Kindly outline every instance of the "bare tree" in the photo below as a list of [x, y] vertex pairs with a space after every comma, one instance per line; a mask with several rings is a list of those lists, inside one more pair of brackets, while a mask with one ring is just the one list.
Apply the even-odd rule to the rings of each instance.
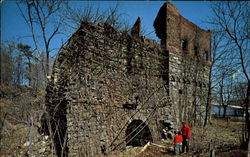
[[246, 99], [247, 87], [247, 82], [240, 82], [236, 84], [234, 90], [234, 99], [238, 100], [239, 102], [240, 100], [240, 104], [243, 105], [242, 103], [243, 102], [241, 101]]
[[[62, 23], [62, 18], [58, 18], [57, 14], [61, 8], [67, 2], [60, 0], [53, 1], [39, 0], [21, 0], [23, 1], [17, 3], [18, 6], [22, 16], [28, 26], [30, 30], [32, 39], [35, 47], [35, 51], [39, 53], [40, 55], [38, 56], [42, 56], [42, 53], [45, 53], [46, 58], [44, 70], [45, 76], [48, 76], [50, 72], [49, 65], [51, 52], [55, 49], [51, 47], [51, 43], [55, 36], [61, 33]], [[42, 39], [42, 43], [39, 42], [41, 37]]]
[[226, 115], [227, 108], [230, 104], [230, 103], [233, 99], [233, 82], [234, 84], [232, 77], [230, 79], [230, 77], [228, 78], [224, 76], [226, 75], [222, 75], [225, 77], [222, 77], [220, 82], [219, 83], [219, 89], [220, 103], [223, 108], [223, 116], [225, 119]]
[[225, 2], [214, 2], [211, 4], [211, 8], [214, 15], [210, 20], [210, 24], [214, 25], [218, 32], [223, 32], [223, 39], [229, 46], [233, 48], [230, 53], [236, 55], [234, 62], [238, 63], [240, 69], [244, 78], [247, 82], [248, 85], [245, 102], [245, 113], [246, 133], [247, 137], [246, 144], [248, 143], [250, 135], [250, 125], [249, 114], [248, 109], [249, 111], [250, 95], [250, 73], [249, 75], [250, 69], [250, 51], [249, 49], [250, 35], [249, 31], [250, 25], [249, 19], [250, 11], [249, 9], [250, 5], [247, 1], [229, 1]]
[[0, 55], [0, 75], [1, 73], [0, 78], [0, 84], [9, 84], [11, 83], [13, 79], [13, 75], [12, 74], [14, 70], [13, 58], [12, 57], [10, 53], [11, 53], [12, 49], [11, 47], [6, 47], [2, 45], [1, 44], [0, 50], [1, 54]]
[[227, 77], [231, 77], [234, 73], [236, 71], [235, 67], [235, 63], [231, 61], [235, 58], [235, 55], [233, 54], [228, 55], [228, 54], [232, 49], [233, 48], [226, 46], [229, 44], [222, 41], [224, 40], [222, 40], [224, 36], [223, 32], [219, 32], [215, 30], [212, 31], [211, 48], [211, 64], [209, 74], [209, 82], [208, 95], [206, 105], [205, 119], [204, 123], [204, 127], [206, 126], [209, 120], [211, 107], [212, 98], [212, 94], [216, 95], [217, 92], [219, 96], [220, 90], [218, 90], [220, 86], [219, 86], [223, 79]]
[[110, 7], [109, 9], [105, 10], [101, 10], [100, 7], [92, 7], [94, 6], [89, 4], [86, 6], [81, 6], [78, 8], [73, 8], [68, 5], [64, 10], [62, 15], [61, 13], [61, 15], [64, 19], [64, 24], [66, 25], [74, 31], [78, 28], [83, 21], [87, 22], [85, 21], [91, 22], [95, 24], [102, 23], [106, 23], [110, 25], [114, 28], [120, 30], [129, 31], [131, 28], [131, 26], [126, 18], [126, 14], [119, 11], [119, 7], [118, 3], [115, 7]]
[[[24, 82], [25, 76], [25, 62], [24, 64], [23, 54], [18, 52], [17, 50], [16, 43], [12, 41], [7, 41], [1, 44], [1, 64], [2, 68], [0, 69], [5, 69], [1, 72], [2, 76], [2, 80], [3, 79], [6, 77], [7, 77], [10, 79], [11, 76], [11, 79], [9, 83], [11, 84], [20, 85]], [[6, 75], [8, 76], [5, 76]]]

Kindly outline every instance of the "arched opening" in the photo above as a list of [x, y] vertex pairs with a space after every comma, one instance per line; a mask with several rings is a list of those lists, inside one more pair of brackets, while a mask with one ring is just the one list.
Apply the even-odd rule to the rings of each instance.
[[148, 126], [141, 120], [133, 120], [128, 126], [126, 130], [126, 145], [128, 146], [130, 145], [134, 147], [139, 146], [144, 146], [147, 142], [152, 141], [152, 136]]

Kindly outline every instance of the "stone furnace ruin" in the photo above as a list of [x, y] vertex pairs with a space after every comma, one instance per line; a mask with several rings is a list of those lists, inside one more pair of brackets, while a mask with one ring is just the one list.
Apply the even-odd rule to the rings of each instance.
[[162, 127], [177, 128], [181, 121], [186, 121], [191, 124], [200, 124], [204, 118], [208, 90], [210, 59], [210, 43], [211, 33], [200, 28], [180, 15], [177, 8], [168, 2], [161, 7], [153, 25], [157, 35], [161, 40], [161, 44], [141, 36], [139, 32], [140, 28], [140, 18], [135, 24], [130, 35], [125, 32], [117, 31], [110, 26], [102, 23], [95, 25], [84, 21], [78, 30], [72, 35], [67, 44], [61, 50], [54, 64], [52, 76], [47, 88], [46, 105], [49, 119], [47, 129], [52, 133], [56, 151], [58, 156], [93, 156], [101, 153], [105, 154], [114, 150], [122, 150], [127, 146], [143, 146], [149, 141], [160, 141], [163, 137]]

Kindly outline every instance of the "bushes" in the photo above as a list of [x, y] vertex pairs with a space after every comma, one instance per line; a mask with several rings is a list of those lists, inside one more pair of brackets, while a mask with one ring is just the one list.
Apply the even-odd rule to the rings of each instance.
[[29, 128], [29, 120], [32, 115], [34, 118], [34, 127], [35, 125], [34, 131], [36, 132], [37, 127], [41, 127], [39, 122], [44, 110], [44, 97], [45, 91], [42, 89], [38, 90], [34, 90], [32, 87], [26, 86], [0, 85], [0, 90], [0, 136], [0, 154], [5, 155], [16, 155], [27, 150], [23, 148], [23, 144], [27, 141], [27, 137]]

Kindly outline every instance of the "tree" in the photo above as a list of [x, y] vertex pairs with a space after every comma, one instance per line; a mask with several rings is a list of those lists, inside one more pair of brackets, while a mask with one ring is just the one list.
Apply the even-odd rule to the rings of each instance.
[[247, 87], [247, 82], [240, 82], [236, 84], [234, 90], [234, 99], [240, 101], [240, 104], [243, 105], [242, 103], [243, 102], [241, 101], [246, 99]]
[[234, 48], [227, 54], [235, 54], [236, 58], [232, 61], [238, 64], [238, 65], [241, 70], [243, 76], [247, 83], [247, 90], [245, 102], [245, 109], [246, 137], [247, 137], [246, 141], [246, 146], [250, 138], [250, 125], [249, 114], [248, 109], [249, 111], [250, 95], [250, 73], [249, 75], [250, 69], [250, 52], [249, 48], [250, 36], [250, 25], [249, 21], [250, 9], [249, 11], [250, 4], [246, 1], [229, 1], [225, 2], [215, 2], [211, 3], [211, 8], [214, 15], [211, 17], [210, 22], [218, 32], [223, 32], [223, 39], [228, 46]]
[[[211, 63], [209, 73], [209, 82], [208, 95], [206, 105], [205, 119], [204, 123], [204, 127], [206, 126], [209, 120], [210, 114], [210, 110], [211, 106], [210, 105], [212, 101], [212, 95], [216, 95], [221, 96], [220, 85], [223, 81], [224, 79], [232, 76], [236, 70], [235, 67], [235, 63], [231, 61], [236, 56], [233, 54], [227, 55], [231, 51], [231, 47], [227, 47], [228, 43], [223, 42], [223, 36], [224, 36], [223, 32], [215, 31], [217, 30], [212, 30], [211, 47]], [[224, 61], [226, 60], [227, 62]], [[222, 95], [223, 97], [223, 92]]]
[[10, 51], [12, 51], [10, 46], [10, 49], [6, 49], [5, 47], [1, 46], [0, 51], [1, 49], [0, 62], [0, 67], [1, 65], [0, 72], [1, 75], [0, 76], [1, 84], [9, 84], [11, 83], [13, 79], [13, 75], [12, 74], [14, 69], [13, 60], [12, 56], [10, 55]]
[[233, 82], [232, 78], [222, 77], [220, 82], [219, 83], [219, 91], [220, 103], [223, 108], [223, 118], [227, 117], [226, 116], [227, 107], [230, 105], [230, 101], [234, 100], [233, 99]]
[[66, 25], [74, 31], [78, 28], [83, 21], [91, 22], [95, 24], [102, 23], [106, 23], [110, 25], [114, 28], [120, 30], [128, 31], [132, 28], [131, 27], [124, 15], [126, 14], [119, 12], [119, 6], [118, 4], [114, 7], [110, 7], [109, 9], [101, 11], [99, 7], [95, 8], [91, 5], [83, 6], [85, 7], [80, 6], [79, 8], [73, 8], [68, 5], [66, 7], [61, 15], [64, 19], [64, 24]]
[[[35, 46], [35, 50], [33, 50], [39, 52], [39, 56], [42, 56], [42, 53], [45, 53], [46, 58], [44, 72], [46, 77], [47, 76], [48, 76], [50, 72], [49, 65], [50, 61], [49, 61], [51, 53], [54, 49], [51, 47], [51, 43], [55, 36], [61, 33], [62, 25], [62, 18], [58, 18], [57, 14], [61, 8], [62, 7], [67, 3], [61, 0], [52, 1], [40, 0], [24, 0], [19, 3], [17, 3], [18, 6], [22, 16], [29, 28], [31, 32], [31, 36], [34, 44]], [[39, 41], [41, 36], [43, 42], [41, 44]]]
[[36, 57], [33, 56], [33, 52], [31, 51], [30, 50], [31, 47], [28, 45], [24, 45], [20, 43], [17, 45], [17, 47], [22, 54], [23, 52], [23, 54], [27, 60], [28, 70], [28, 72], [26, 74], [27, 80], [28, 78], [29, 85], [31, 85], [32, 79], [31, 73], [32, 71], [32, 59]]
[[22, 84], [25, 78], [25, 67], [23, 58], [22, 54], [18, 52], [16, 46], [15, 42], [11, 41], [7, 41], [4, 43], [2, 43], [1, 48], [1, 53], [2, 51], [1, 58], [1, 69], [4, 69], [1, 71], [3, 82], [5, 79], [5, 84], [6, 82], [6, 78], [4, 77], [9, 77], [7, 85], [8, 84], [12, 83], [10, 84], [20, 85]]

